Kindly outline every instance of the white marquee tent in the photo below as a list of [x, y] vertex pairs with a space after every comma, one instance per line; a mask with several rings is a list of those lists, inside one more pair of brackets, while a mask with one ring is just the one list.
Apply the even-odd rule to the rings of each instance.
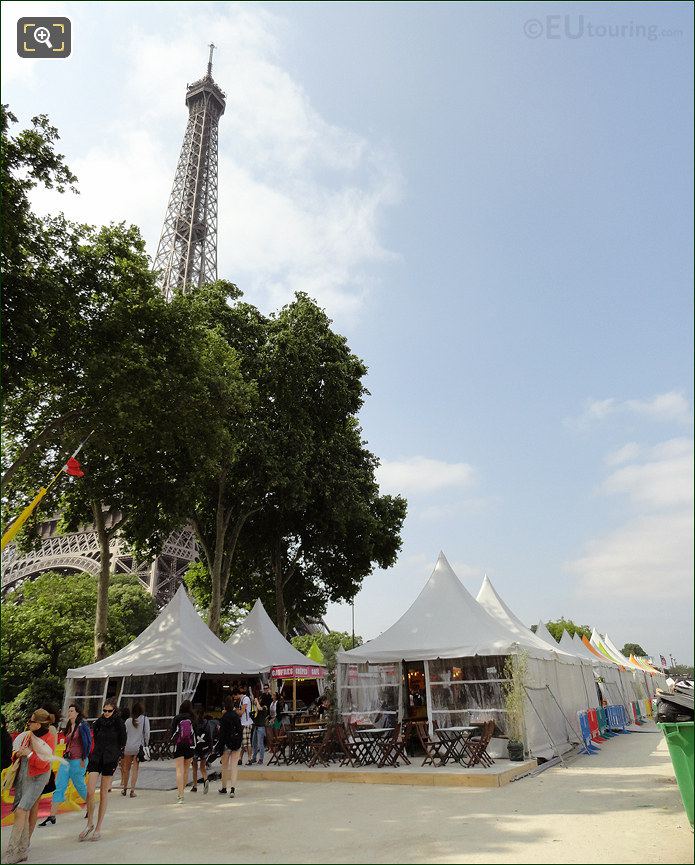
[[[443, 726], [466, 724], [473, 720], [494, 719], [503, 732], [506, 727], [503, 693], [505, 656], [522, 652], [527, 656], [527, 684], [533, 693], [525, 712], [527, 750], [537, 756], [546, 756], [578, 739], [576, 719], [570, 716], [568, 706], [586, 705], [586, 692], [582, 680], [565, 672], [583, 669], [581, 664], [557, 662], [559, 653], [536, 639], [522, 627], [512, 630], [508, 624], [492, 616], [461, 584], [441, 552], [432, 574], [415, 601], [399, 620], [378, 637], [352, 650], [338, 654], [337, 684], [339, 708], [345, 719], [401, 719], [408, 713], [407, 698], [403, 684], [402, 662], [423, 662], [425, 675], [427, 712], [431, 728], [434, 721]], [[553, 682], [559, 694], [549, 695], [546, 684]], [[562, 705], [565, 700], [566, 719], [552, 696]]]
[[182, 585], [156, 619], [134, 640], [119, 651], [100, 661], [67, 671], [65, 709], [70, 702], [78, 703], [86, 718], [96, 718], [100, 713], [103, 701], [109, 695], [119, 702], [123, 699], [140, 701], [152, 723], [153, 733], [165, 730], [183, 700], [192, 698], [202, 676], [258, 675], [261, 665], [221, 642], [197, 614]]

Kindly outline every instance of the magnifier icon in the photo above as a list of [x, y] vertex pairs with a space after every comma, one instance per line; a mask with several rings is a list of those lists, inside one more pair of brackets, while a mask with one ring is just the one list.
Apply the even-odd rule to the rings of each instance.
[[50, 49], [52, 49], [52, 45], [50, 41], [50, 33], [47, 27], [36, 27], [33, 34], [36, 42], [40, 44], [46, 45]]

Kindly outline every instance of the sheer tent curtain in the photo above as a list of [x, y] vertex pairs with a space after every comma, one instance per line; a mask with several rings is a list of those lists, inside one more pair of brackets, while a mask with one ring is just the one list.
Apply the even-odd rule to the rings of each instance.
[[337, 668], [337, 685], [340, 702], [340, 711], [344, 720], [353, 723], [369, 723], [378, 726], [392, 726], [399, 714], [399, 697], [401, 685], [401, 664], [397, 662], [382, 664], [359, 663], [339, 664]]
[[504, 682], [504, 656], [477, 656], [468, 658], [430, 660], [426, 662], [429, 684], [428, 704], [431, 726], [448, 727], [469, 725], [475, 721], [495, 720], [497, 735], [506, 735], [506, 717], [502, 687]]

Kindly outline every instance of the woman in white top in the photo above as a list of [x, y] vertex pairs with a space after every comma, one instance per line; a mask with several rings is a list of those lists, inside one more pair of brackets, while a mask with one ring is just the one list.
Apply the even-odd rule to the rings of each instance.
[[140, 748], [149, 744], [150, 730], [149, 719], [145, 716], [143, 705], [137, 701], [132, 708], [131, 717], [126, 720], [125, 724], [127, 735], [127, 740], [121, 765], [122, 783], [121, 795], [126, 796], [132, 769], [132, 777], [130, 797], [136, 798], [135, 790], [139, 769], [139, 756]]

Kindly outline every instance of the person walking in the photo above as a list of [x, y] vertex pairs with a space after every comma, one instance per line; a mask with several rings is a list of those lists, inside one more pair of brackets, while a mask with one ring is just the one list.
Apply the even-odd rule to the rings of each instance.
[[260, 697], [254, 698], [254, 708], [252, 740], [252, 757], [250, 764], [256, 764], [263, 765], [265, 753], [265, 744], [266, 726], [268, 722], [269, 714], [269, 705], [263, 693]]
[[42, 827], [56, 823], [56, 816], [60, 805], [65, 801], [68, 784], [71, 780], [79, 795], [85, 800], [87, 799], [86, 770], [86, 764], [91, 750], [92, 736], [89, 726], [75, 704], [70, 704], [67, 715], [67, 721], [63, 731], [65, 746], [64, 758], [66, 762], [61, 764], [55, 779], [55, 789], [53, 793], [50, 815], [43, 820], [38, 826]]
[[136, 798], [135, 790], [139, 771], [139, 766], [141, 749], [149, 745], [150, 731], [150, 725], [148, 717], [144, 713], [144, 707], [139, 701], [133, 705], [130, 717], [125, 722], [127, 739], [121, 764], [122, 785], [121, 794], [124, 798], [127, 794], [127, 790], [130, 780], [130, 798]]
[[17, 863], [27, 860], [32, 835], [37, 821], [40, 799], [51, 773], [51, 766], [57, 741], [56, 737], [49, 731], [55, 717], [43, 709], [38, 709], [30, 716], [26, 732], [18, 736], [13, 744], [12, 761], [18, 764], [15, 770], [14, 822], [9, 843], [3, 858], [4, 863]]
[[[101, 715], [93, 724], [93, 735], [94, 743], [87, 767], [87, 826], [79, 835], [79, 841], [98, 841], [101, 837], [101, 832], [108, 804], [108, 796], [112, 785], [113, 777], [127, 740], [125, 725], [112, 700], [106, 700]], [[101, 778], [97, 821], [95, 826], [93, 821], [96, 798], [96, 788]]]
[[[247, 764], [250, 764], [252, 760], [252, 737], [253, 721], [251, 715], [251, 700], [247, 693], [241, 692], [239, 695], [241, 711], [241, 721], [243, 737], [242, 738], [242, 757], [245, 750], [247, 757]], [[240, 759], [239, 763], [242, 764], [243, 760]]]
[[230, 798], [234, 798], [243, 738], [243, 729], [241, 721], [243, 710], [239, 697], [235, 698], [229, 696], [224, 699], [225, 711], [220, 720], [219, 739], [223, 751], [221, 759], [221, 774], [222, 786], [218, 792], [223, 795], [227, 793], [227, 783], [230, 784], [229, 794]]
[[192, 769], [193, 775], [191, 793], [197, 792], [198, 775], [199, 767], [203, 782], [203, 793], [208, 794], [209, 784], [207, 768], [207, 760], [212, 753], [217, 736], [219, 724], [210, 715], [206, 716], [202, 707], [198, 711], [194, 725], [196, 744], [192, 759]]
[[190, 700], [184, 700], [179, 708], [179, 712], [172, 721], [171, 731], [175, 746], [175, 761], [178, 798], [176, 804], [183, 804], [184, 790], [187, 784], [188, 772], [196, 744], [194, 725], [195, 719], [192, 705]]

